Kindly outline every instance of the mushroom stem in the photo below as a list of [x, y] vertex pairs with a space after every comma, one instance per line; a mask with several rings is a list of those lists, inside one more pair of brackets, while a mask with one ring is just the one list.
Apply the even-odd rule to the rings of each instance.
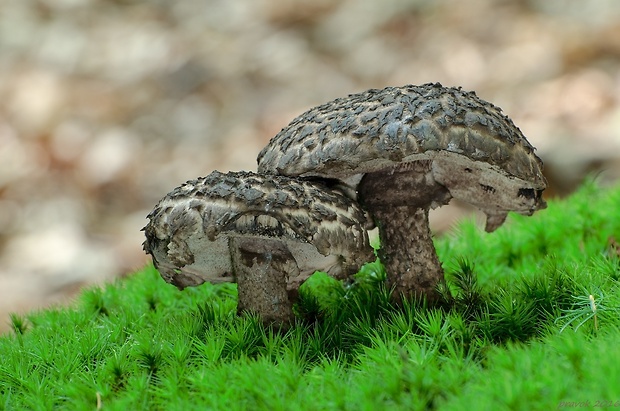
[[265, 324], [277, 323], [286, 326], [292, 322], [294, 318], [291, 301], [288, 294], [287, 281], [290, 274], [294, 275], [298, 268], [295, 260], [288, 248], [281, 241], [264, 238], [260, 239], [235, 237], [230, 239], [229, 245], [234, 273], [238, 287], [238, 314], [245, 311], [249, 312], [260, 313]]
[[421, 160], [416, 162], [403, 163], [386, 171], [366, 174], [361, 180], [358, 190], [361, 204], [372, 215], [379, 230], [381, 245], [379, 256], [386, 270], [389, 285], [395, 288], [393, 298], [398, 302], [411, 296], [424, 297], [430, 302], [437, 300], [439, 296], [435, 288], [443, 279], [443, 271], [435, 250], [430, 231], [428, 218], [429, 208], [449, 203], [451, 196], [447, 188], [434, 180], [432, 172], [432, 160]]
[[444, 274], [434, 247], [428, 221], [429, 208], [416, 208], [405, 206], [400, 206], [389, 209], [379, 208], [372, 211], [378, 226], [382, 246], [378, 252], [381, 261], [386, 269], [388, 284], [394, 288], [393, 298], [398, 302], [411, 296], [424, 297], [430, 302], [436, 301], [438, 297], [436, 286], [444, 280]]

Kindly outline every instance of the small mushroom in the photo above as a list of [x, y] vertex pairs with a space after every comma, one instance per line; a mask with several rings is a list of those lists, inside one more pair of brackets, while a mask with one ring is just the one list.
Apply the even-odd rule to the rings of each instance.
[[257, 311], [265, 322], [286, 324], [293, 319], [292, 305], [296, 299], [298, 287], [318, 269], [336, 278], [342, 279], [357, 272], [362, 264], [372, 260], [374, 255], [365, 230], [367, 223], [366, 215], [353, 200], [317, 182], [300, 181], [280, 176], [261, 176], [247, 172], [231, 172], [226, 174], [215, 171], [208, 176], [187, 182], [165, 196], [148, 216], [149, 222], [144, 229], [146, 237], [143, 248], [152, 258], [163, 279], [181, 289], [207, 282], [238, 282], [238, 311]]
[[270, 141], [258, 156], [258, 173], [334, 180], [352, 198], [357, 199], [372, 216], [378, 228], [382, 246], [378, 253], [388, 273], [388, 280], [395, 288], [397, 301], [403, 296], [422, 295], [431, 300], [437, 297], [436, 286], [443, 278], [443, 272], [434, 248], [428, 222], [429, 209], [446, 204], [454, 197], [479, 207], [487, 216], [486, 231], [493, 231], [503, 223], [509, 210], [528, 215], [546, 206], [541, 195], [547, 183], [542, 173], [542, 163], [522, 133], [499, 108], [477, 97], [474, 93], [430, 83], [418, 86], [391, 87], [350, 95], [313, 108], [296, 118]]

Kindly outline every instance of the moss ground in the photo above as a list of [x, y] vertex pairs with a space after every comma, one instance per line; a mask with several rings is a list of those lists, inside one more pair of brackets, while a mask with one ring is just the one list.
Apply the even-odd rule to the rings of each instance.
[[298, 323], [285, 333], [264, 327], [253, 316], [236, 317], [236, 286], [207, 284], [180, 292], [162, 281], [153, 266], [104, 287], [85, 290], [74, 306], [12, 317], [13, 332], [0, 337], [0, 410], [94, 409], [117, 410], [135, 409], [318, 410], [463, 410], [542, 410], [564, 408], [620, 408], [620, 188], [601, 188], [589, 181], [568, 200], [550, 202], [549, 208], [532, 217], [510, 216], [508, 224], [491, 234], [484, 233], [471, 222], [462, 223], [453, 235], [438, 239], [436, 245], [447, 275], [441, 306], [428, 308], [415, 300], [400, 308], [390, 305], [382, 268], [377, 262], [365, 265], [352, 284], [343, 285], [317, 273], [303, 286]]

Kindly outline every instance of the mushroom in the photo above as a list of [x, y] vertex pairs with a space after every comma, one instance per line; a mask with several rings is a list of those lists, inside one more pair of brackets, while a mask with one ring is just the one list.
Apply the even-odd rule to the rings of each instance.
[[231, 172], [226, 174], [215, 171], [208, 176], [188, 181], [165, 196], [147, 217], [149, 221], [144, 229], [146, 237], [143, 248], [152, 258], [163, 279], [181, 289], [203, 283], [238, 282], [238, 311], [253, 311], [258, 313], [266, 323], [289, 323], [294, 317], [292, 309], [300, 285], [317, 270], [324, 271], [335, 278], [342, 279], [357, 272], [362, 264], [375, 258], [368, 241], [366, 215], [354, 201], [318, 182], [301, 181], [281, 176], [261, 176], [247, 172]]
[[542, 162], [521, 132], [499, 108], [477, 97], [475, 93], [429, 83], [419, 86], [390, 87], [380, 90], [370, 90], [334, 100], [311, 109], [296, 118], [273, 138], [258, 156], [258, 173], [331, 180], [353, 199], [357, 199], [378, 225], [381, 244], [379, 256], [386, 269], [389, 283], [395, 288], [395, 300], [416, 295], [432, 300], [437, 298], [436, 285], [443, 280], [443, 271], [434, 248], [428, 222], [429, 209], [446, 204], [454, 197], [480, 208], [487, 215], [486, 230], [490, 233], [503, 223], [509, 210], [528, 215], [547, 206], [541, 197], [547, 183], [542, 173]]

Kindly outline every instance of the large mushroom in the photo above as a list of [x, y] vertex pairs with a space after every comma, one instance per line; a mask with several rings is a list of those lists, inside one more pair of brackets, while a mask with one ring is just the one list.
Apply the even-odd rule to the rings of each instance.
[[389, 283], [395, 287], [395, 300], [414, 295], [423, 296], [431, 300], [437, 297], [436, 286], [443, 278], [443, 271], [434, 248], [428, 222], [429, 209], [446, 204], [454, 197], [480, 208], [487, 216], [486, 230], [491, 232], [503, 223], [509, 210], [528, 215], [546, 206], [541, 195], [547, 183], [542, 173], [542, 163], [522, 133], [499, 108], [477, 97], [474, 93], [430, 83], [418, 86], [391, 87], [354, 94], [312, 108], [295, 119], [271, 140], [258, 156], [258, 173], [333, 180], [352, 198], [356, 198], [371, 215], [379, 229], [381, 244], [379, 256], [386, 268]]
[[367, 220], [365, 214], [354, 201], [318, 182], [299, 181], [281, 176], [261, 176], [247, 172], [231, 172], [226, 174], [215, 171], [208, 176], [187, 182], [165, 196], [148, 216], [149, 222], [144, 229], [146, 237], [143, 247], [152, 256], [153, 262], [165, 281], [181, 289], [207, 282], [238, 282], [238, 311], [255, 311], [267, 322], [286, 324], [293, 319], [292, 305], [302, 282], [319, 269], [340, 280], [357, 272], [362, 264], [372, 260], [374, 255], [366, 233]]

